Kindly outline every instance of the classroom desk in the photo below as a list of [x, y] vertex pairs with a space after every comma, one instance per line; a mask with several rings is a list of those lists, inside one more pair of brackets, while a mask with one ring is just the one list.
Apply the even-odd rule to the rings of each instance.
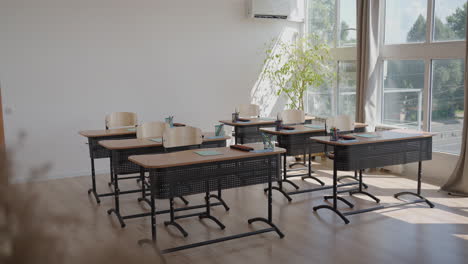
[[[248, 224], [259, 221], [268, 224], [270, 228], [224, 237], [164, 250], [161, 252], [166, 253], [206, 245], [268, 232], [275, 232], [282, 238], [283, 234], [274, 224], [272, 220], [272, 196], [271, 192], [272, 182], [280, 179], [280, 155], [286, 151], [280, 147], [268, 152], [246, 152], [225, 147], [209, 149], [221, 153], [221, 155], [203, 156], [194, 153], [198, 150], [191, 150], [162, 154], [130, 156], [129, 160], [149, 171], [151, 191], [151, 228], [152, 240], [140, 240], [139, 244], [148, 242], [156, 243], [156, 216], [155, 199], [171, 199], [178, 196], [205, 193], [206, 212], [197, 215], [201, 219], [210, 219], [216, 222], [214, 217], [210, 215], [210, 206], [208, 200], [209, 192], [218, 189], [220, 185], [224, 189], [267, 183], [269, 189], [267, 202], [268, 214], [267, 218], [260, 217], [249, 219]], [[248, 144], [258, 150], [263, 151], [263, 144]]]
[[[149, 214], [138, 214], [122, 216], [120, 210], [119, 196], [122, 194], [141, 192], [142, 194], [138, 201], [143, 201], [150, 202], [146, 198], [146, 186], [143, 175], [138, 176], [142, 184], [142, 188], [137, 190], [121, 191], [119, 187], [119, 180], [124, 179], [118, 176], [121, 175], [141, 173], [139, 166], [128, 160], [128, 156], [135, 155], [163, 153], [168, 151], [163, 147], [162, 138], [158, 139], [162, 141], [157, 142], [150, 139], [135, 139], [107, 140], [98, 141], [98, 144], [105, 149], [110, 152], [111, 166], [110, 170], [113, 174], [114, 184], [114, 208], [108, 210], [108, 214], [115, 213], [122, 227], [125, 227], [124, 219], [128, 219], [147, 216]], [[196, 146], [191, 146], [191, 148], [205, 148], [226, 147], [226, 140], [231, 138], [228, 136], [215, 136], [215, 134], [211, 132], [203, 132], [203, 141], [200, 147]], [[212, 198], [217, 198], [220, 202], [215, 205], [223, 205], [229, 211], [229, 207], [224, 202], [221, 197], [221, 193], [219, 191], [218, 195], [211, 195]], [[188, 202], [182, 196], [178, 198], [181, 198], [187, 206]], [[169, 151], [177, 151], [178, 147], [174, 149]], [[195, 206], [188, 209], [200, 208]]]
[[[136, 128], [122, 128], [118, 129], [98, 130], [88, 130], [79, 132], [80, 135], [85, 137], [88, 139], [89, 151], [91, 163], [91, 167], [92, 187], [88, 190], [88, 194], [94, 193], [93, 194], [98, 204], [100, 202], [100, 197], [110, 196], [114, 194], [112, 193], [98, 194], [96, 186], [95, 173], [95, 159], [110, 158], [110, 152], [106, 149], [98, 144], [99, 141], [104, 140], [130, 139], [136, 137]], [[109, 187], [113, 181], [113, 177], [111, 172], [111, 180], [109, 183]]]
[[[293, 125], [288, 127], [294, 127], [294, 130], [281, 130], [277, 131], [276, 128], [261, 128], [260, 131], [277, 137], [277, 143], [279, 147], [286, 149], [286, 151], [283, 156], [283, 179], [278, 182], [278, 187], [272, 188], [280, 192], [290, 201], [292, 200], [291, 195], [317, 191], [332, 188], [332, 186], [322, 187], [289, 192], [284, 191], [282, 187], [282, 182], [286, 182], [294, 186], [297, 190], [300, 188], [295, 184], [287, 179], [289, 178], [302, 176], [302, 179], [310, 178], [318, 182], [322, 186], [326, 184], [311, 174], [313, 173], [311, 164], [312, 154], [324, 153], [326, 150], [325, 145], [310, 140], [311, 137], [318, 136], [326, 136], [325, 124], [307, 124], [305, 125]], [[286, 156], [304, 155], [304, 166], [305, 164], [305, 158], [308, 153], [308, 173], [304, 174], [299, 174], [288, 176], [286, 168]], [[367, 126], [367, 124], [359, 123], [355, 123], [355, 132], [362, 132]], [[358, 183], [347, 183], [345, 184], [340, 184], [339, 187], [354, 185]]]
[[[311, 139], [315, 142], [334, 147], [333, 178], [333, 192], [331, 196], [325, 196], [325, 200], [333, 199], [332, 206], [328, 205], [322, 205], [314, 207], [314, 211], [321, 209], [327, 209], [331, 210], [341, 217], [346, 224], [350, 223], [346, 216], [368, 212], [392, 207], [396, 207], [408, 204], [427, 203], [431, 208], [435, 207], [432, 203], [421, 195], [422, 160], [423, 161], [432, 159], [432, 137], [436, 134], [432, 133], [409, 130], [400, 129], [396, 130], [384, 131], [369, 133], [361, 133], [355, 134], [356, 140], [348, 140], [330, 141], [330, 137], [312, 137]], [[342, 170], [346, 171], [353, 170], [359, 170], [362, 181], [362, 169], [373, 168], [410, 163], [418, 161], [418, 166], [417, 189], [416, 193], [412, 192], [401, 192], [394, 195], [395, 198], [405, 195], [416, 196], [418, 199], [395, 204], [383, 205], [365, 209], [346, 212], [342, 213], [337, 208], [337, 200], [345, 201], [344, 198], [338, 196], [337, 189], [337, 171]], [[362, 186], [360, 185], [359, 190], [350, 192], [350, 194], [358, 193], [369, 194], [362, 191]], [[366, 137], [358, 135], [370, 135]]]
[[[220, 120], [219, 122], [224, 124], [230, 126], [234, 127], [235, 139], [235, 144], [243, 144], [250, 143], [261, 142], [262, 140], [260, 129], [268, 127], [274, 127], [276, 119], [270, 118], [261, 117], [259, 118], [246, 118], [250, 121], [242, 121], [232, 122], [232, 120]], [[306, 116], [305, 123], [308, 124], [312, 122], [316, 118], [312, 116]]]

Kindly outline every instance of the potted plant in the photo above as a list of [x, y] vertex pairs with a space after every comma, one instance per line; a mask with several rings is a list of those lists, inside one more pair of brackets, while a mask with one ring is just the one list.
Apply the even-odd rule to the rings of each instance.
[[294, 109], [304, 110], [304, 97], [306, 92], [309, 87], [313, 87], [318, 88], [328, 80], [335, 76], [332, 66], [332, 59], [330, 55], [329, 48], [318, 36], [313, 34], [306, 37], [302, 37], [293, 42], [275, 41], [272, 48], [267, 49], [266, 53], [267, 55], [264, 64], [263, 75], [270, 80], [272, 84], [278, 88], [277, 95], [285, 95], [289, 100], [287, 107]]

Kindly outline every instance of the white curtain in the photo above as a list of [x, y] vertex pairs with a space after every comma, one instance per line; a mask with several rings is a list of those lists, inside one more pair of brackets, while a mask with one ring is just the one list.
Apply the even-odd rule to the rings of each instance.
[[374, 0], [357, 0], [357, 76], [356, 111], [356, 121], [369, 124], [368, 130], [374, 130], [377, 118], [377, 106], [378, 96], [377, 91], [379, 76], [379, 29], [380, 21], [379, 17], [380, 1]]
[[[457, 164], [448, 181], [442, 186], [442, 190], [444, 190], [451, 193], [463, 195], [468, 195], [468, 160], [467, 156], [468, 148], [468, 142], [467, 138], [468, 134], [468, 122], [465, 116], [464, 120], [461, 149], [459, 159]], [[467, 90], [468, 86], [468, 45], [465, 49], [465, 62], [464, 85], [464, 106], [465, 114], [468, 109], [468, 94]], [[468, 21], [467, 23], [467, 29], [468, 27]]]

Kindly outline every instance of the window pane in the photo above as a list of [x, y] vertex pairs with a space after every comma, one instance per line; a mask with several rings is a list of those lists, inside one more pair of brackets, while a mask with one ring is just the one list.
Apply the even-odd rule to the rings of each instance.
[[338, 114], [344, 114], [349, 115], [355, 118], [356, 98], [356, 61], [343, 61], [339, 63], [338, 86]]
[[467, 4], [466, 0], [435, 0], [434, 12], [435, 16], [434, 19], [434, 23], [433, 36], [435, 41], [443, 41], [464, 40], [466, 35], [466, 24]]
[[332, 116], [332, 100], [331, 102], [332, 97], [331, 92], [319, 93], [317, 93], [309, 92], [308, 97], [308, 106], [307, 113], [309, 113], [315, 116], [321, 117], [325, 117]]
[[[334, 87], [336, 84], [336, 80], [332, 77], [322, 85], [319, 87], [309, 87], [307, 94], [307, 113], [317, 116], [322, 117], [326, 117], [334, 115], [334, 98], [333, 100], [334, 92]], [[336, 63], [333, 63], [332, 68], [336, 69]]]
[[383, 123], [385, 124], [417, 129], [421, 129], [423, 112], [422, 110], [424, 79], [424, 61], [416, 60], [389, 60], [384, 62], [384, 78], [383, 101], [384, 105], [383, 110]]
[[335, 35], [334, 31], [336, 16], [336, 9], [335, 0], [309, 0], [308, 5], [308, 32], [317, 35], [324, 40], [324, 42], [330, 45], [334, 43]]
[[464, 64], [463, 60], [450, 60], [433, 60], [432, 65], [432, 114], [431, 131], [439, 133], [434, 138], [433, 144], [436, 151], [459, 154], [461, 145], [464, 113]]
[[386, 0], [385, 38], [385, 43], [389, 44], [410, 43], [425, 42], [426, 34], [427, 0]]
[[357, 16], [356, 12], [356, 0], [340, 0], [340, 22], [339, 26], [340, 38], [339, 46], [356, 46], [356, 17]]

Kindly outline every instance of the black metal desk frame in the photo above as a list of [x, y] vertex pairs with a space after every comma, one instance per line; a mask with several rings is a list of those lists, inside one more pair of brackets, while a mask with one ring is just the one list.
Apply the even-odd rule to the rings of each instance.
[[[270, 226], [269, 228], [224, 237], [167, 249], [163, 250], [162, 253], [168, 253], [236, 239], [269, 232], [276, 232], [282, 239], [284, 235], [273, 222], [272, 217], [272, 197], [271, 190], [273, 181], [277, 181], [280, 177], [280, 154], [273, 154], [271, 155], [223, 161], [212, 162], [161, 169], [149, 169], [151, 186], [151, 230], [152, 240], [143, 239], [138, 242], [140, 245], [146, 243], [156, 243], [157, 238], [156, 229], [156, 214], [155, 199], [170, 199], [182, 195], [188, 195], [200, 193], [208, 193], [219, 188], [221, 182], [221, 189], [227, 189], [259, 184], [268, 183], [268, 202], [267, 204], [268, 212], [267, 218], [258, 217], [247, 220], [248, 224], [256, 222], [263, 222]], [[213, 220], [209, 213], [210, 208], [207, 205], [207, 211], [189, 216], [199, 216], [200, 219], [209, 218]]]
[[[165, 153], [169, 151], [177, 151], [195, 148], [200, 148], [200, 146], [195, 146], [179, 148], [168, 150], [161, 146], [144, 147], [125, 149], [118, 149], [108, 150], [111, 154], [111, 161], [110, 170], [112, 173], [114, 181], [114, 191], [109, 195], [114, 195], [114, 208], [109, 209], [107, 212], [110, 216], [113, 212], [115, 214], [122, 228], [124, 228], [126, 225], [124, 220], [150, 216], [150, 213], [143, 213], [128, 215], [122, 215], [120, 208], [120, 195], [131, 193], [141, 192], [141, 197], [138, 198], [138, 202], [143, 201], [151, 205], [150, 201], [145, 197], [151, 194], [146, 192], [146, 188], [150, 187], [145, 178], [145, 171], [143, 170], [137, 165], [129, 161], [127, 157], [134, 155], [139, 155]], [[121, 191], [119, 185], [120, 179], [137, 178], [141, 181], [141, 189], [126, 191]], [[162, 214], [204, 208], [206, 205], [196, 205], [179, 208], [174, 208], [174, 201], [171, 199], [170, 204], [171, 209], [167, 210], [161, 210], [155, 213], [158, 214]], [[207, 148], [226, 147], [226, 140], [224, 140], [208, 141], [203, 142], [201, 146], [203, 148]], [[210, 198], [214, 198], [220, 201], [215, 203], [210, 203], [211, 206], [217, 206], [222, 205], [227, 212], [229, 208], [222, 198], [221, 190], [218, 190], [218, 195], [210, 194]], [[136, 172], [140, 175], [133, 177], [118, 177], [121, 175], [135, 174]], [[182, 196], [179, 196], [186, 206], [190, 203]], [[184, 235], [187, 236], [186, 232], [179, 228]], [[177, 218], [182, 218], [186, 216], [175, 217]]]
[[[280, 135], [276, 134], [277, 138], [278, 146], [287, 150], [283, 157], [283, 178], [278, 183], [278, 187], [273, 187], [273, 189], [278, 191], [284, 195], [290, 203], [292, 200], [292, 195], [314, 192], [333, 188], [333, 185], [325, 186], [325, 183], [316, 177], [312, 176], [313, 171], [312, 168], [312, 155], [318, 153], [322, 153], [326, 152], [325, 145], [316, 142], [310, 139], [311, 137], [318, 136], [323, 136], [327, 135], [325, 131], [311, 130], [300, 133], [293, 133], [289, 134], [285, 133]], [[287, 175], [286, 164], [286, 156], [302, 155], [308, 154], [308, 172], [303, 174]], [[300, 188], [295, 184], [287, 179], [289, 178], [298, 177], [301, 176], [303, 180], [310, 178], [318, 182], [321, 186], [321, 187], [298, 190]], [[290, 183], [292, 186], [296, 188], [296, 191], [290, 191], [288, 192], [283, 189], [282, 182]], [[357, 182], [339, 184], [338, 187], [346, 187], [360, 184]], [[351, 190], [346, 190], [344, 191], [348, 192]], [[266, 130], [264, 133], [268, 133]]]
[[[114, 195], [114, 192], [99, 194], [97, 191], [96, 177], [95, 170], [95, 159], [111, 158], [111, 152], [97, 143], [100, 141], [104, 140], [108, 140], [131, 139], [137, 136], [134, 134], [127, 134], [125, 135], [104, 136], [98, 137], [88, 137], [88, 143], [90, 156], [91, 166], [91, 170], [92, 188], [88, 189], [88, 194], [92, 193], [96, 200], [98, 204], [101, 202], [100, 197], [105, 197]], [[110, 178], [109, 187], [113, 184], [114, 180], [112, 170], [110, 173]], [[137, 191], [135, 190], [129, 193], [133, 193]], [[135, 177], [128, 177], [131, 178], [137, 178]], [[112, 163], [111, 159], [109, 163]]]
[[[333, 192], [331, 197], [333, 198], [332, 205], [321, 205], [313, 208], [314, 212], [320, 209], [328, 209], [334, 212], [347, 224], [350, 222], [346, 216], [364, 213], [388, 208], [397, 207], [410, 204], [425, 203], [431, 208], [435, 207], [432, 203], [421, 195], [422, 161], [428, 160], [432, 160], [432, 137], [421, 137], [423, 138], [404, 139], [387, 142], [377, 142], [364, 144], [348, 145], [335, 145], [334, 150], [335, 156], [333, 168]], [[405, 202], [386, 205], [381, 205], [365, 209], [346, 212], [340, 212], [337, 207], [337, 202], [340, 198], [337, 191], [337, 170], [343, 170], [347, 171], [354, 170], [359, 170], [361, 176], [364, 169], [411, 163], [418, 162], [418, 166], [417, 189], [416, 193], [412, 192], [400, 192], [393, 195], [397, 200], [400, 196], [407, 195], [418, 197], [418, 199], [410, 201], [402, 200]], [[358, 188], [362, 192], [362, 185]]]

